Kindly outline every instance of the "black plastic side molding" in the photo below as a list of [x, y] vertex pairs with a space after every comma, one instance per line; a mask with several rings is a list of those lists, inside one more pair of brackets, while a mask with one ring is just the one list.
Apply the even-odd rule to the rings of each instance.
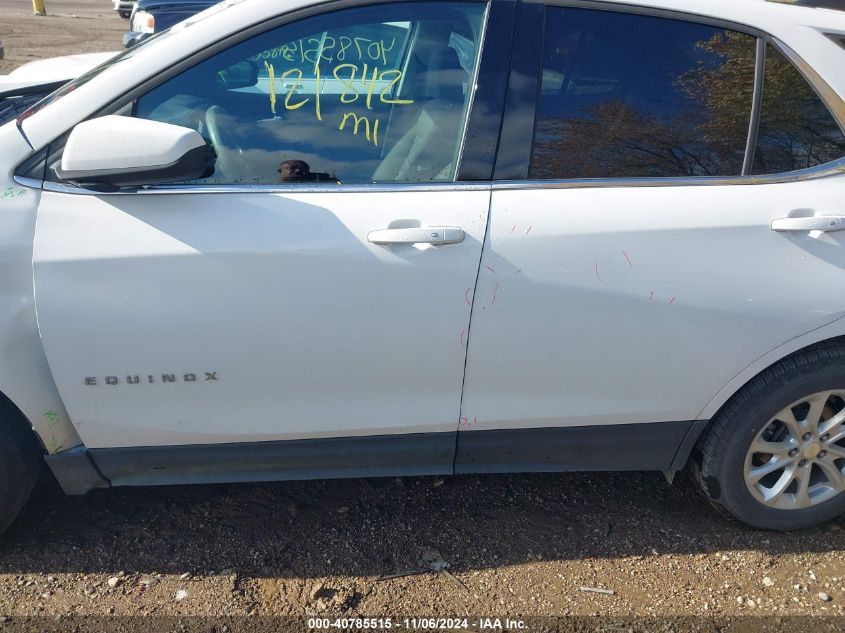
[[671, 422], [522, 429], [512, 429], [460, 432], [458, 438], [455, 473], [562, 472], [569, 471], [593, 471], [670, 470], [676, 455], [693, 423], [689, 421]]
[[95, 488], [106, 488], [110, 487], [109, 481], [103, 477], [90, 458], [88, 450], [83, 446], [79, 446], [60, 453], [45, 456], [45, 460], [64, 491], [68, 495], [82, 495]]
[[82, 494], [93, 488], [116, 486], [240, 482], [479, 473], [553, 472], [596, 470], [641, 470], [672, 471], [684, 468], [690, 451], [707, 422], [671, 422], [406, 434], [199, 445], [84, 449], [79, 447], [45, 458], [67, 494]]

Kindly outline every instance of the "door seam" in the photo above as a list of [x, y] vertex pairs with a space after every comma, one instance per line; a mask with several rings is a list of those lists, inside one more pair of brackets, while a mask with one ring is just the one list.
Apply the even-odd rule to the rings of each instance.
[[477, 289], [480, 276], [480, 272], [486, 249], [491, 220], [492, 202], [493, 191], [491, 182], [488, 199], [488, 207], [486, 211], [484, 232], [482, 238], [480, 255], [478, 261], [475, 279], [472, 289], [472, 298], [470, 302], [470, 312], [467, 324], [464, 364], [459, 405], [459, 413], [454, 434], [455, 438], [455, 444], [453, 452], [451, 473], [455, 474], [455, 467], [457, 456], [459, 435], [463, 411], [465, 387], [466, 385], [467, 369], [471, 340], [471, 330]]

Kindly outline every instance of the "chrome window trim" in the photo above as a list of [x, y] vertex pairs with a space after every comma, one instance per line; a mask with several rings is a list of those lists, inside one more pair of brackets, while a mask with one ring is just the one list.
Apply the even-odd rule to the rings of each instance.
[[416, 183], [401, 183], [343, 184], [339, 185], [304, 183], [244, 185], [240, 184], [226, 185], [186, 184], [162, 185], [113, 191], [98, 191], [66, 183], [45, 181], [43, 185], [44, 191], [67, 194], [104, 196], [165, 195], [201, 194], [291, 194], [314, 193], [368, 193], [391, 192], [467, 191], [490, 191], [491, 182], [457, 182], [451, 181]]
[[39, 181], [15, 176], [16, 183], [62, 194], [106, 196], [208, 194], [260, 194], [347, 193], [417, 192], [446, 191], [484, 191], [495, 190], [610, 188], [636, 187], [725, 186], [775, 184], [784, 184], [837, 176], [845, 174], [845, 157], [832, 162], [805, 169], [777, 174], [717, 177], [572, 179], [564, 180], [519, 180], [484, 182], [451, 182], [346, 184], [337, 185], [319, 184], [213, 185], [191, 184], [159, 185], [142, 188], [102, 192], [66, 183]]
[[845, 174], [845, 156], [835, 161], [814, 167], [780, 174], [756, 175], [725, 177], [633, 178], [542, 180], [498, 181], [493, 183], [493, 190], [538, 189], [616, 188], [628, 187], [705, 186], [719, 186], [781, 184], [835, 176]]
[[36, 179], [20, 176], [19, 177], [16, 173], [13, 177], [14, 182], [21, 186], [33, 189], [42, 189], [43, 180], [39, 179]]

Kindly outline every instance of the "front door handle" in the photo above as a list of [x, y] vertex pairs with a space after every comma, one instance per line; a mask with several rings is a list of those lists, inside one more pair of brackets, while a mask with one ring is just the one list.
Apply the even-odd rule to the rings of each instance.
[[369, 242], [382, 245], [399, 244], [416, 244], [420, 243], [436, 245], [451, 244], [462, 242], [465, 236], [464, 230], [460, 228], [437, 226], [435, 227], [422, 227], [387, 229], [375, 230], [368, 233]]
[[822, 215], [818, 216], [798, 217], [789, 217], [776, 219], [771, 222], [771, 230], [779, 232], [788, 232], [792, 231], [801, 232], [830, 232], [834, 231], [845, 230], [845, 216], [835, 215]]

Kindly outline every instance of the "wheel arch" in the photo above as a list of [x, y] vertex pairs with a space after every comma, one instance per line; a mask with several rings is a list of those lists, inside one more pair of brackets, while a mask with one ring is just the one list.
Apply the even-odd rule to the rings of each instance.
[[696, 420], [711, 420], [731, 398], [753, 379], [764, 371], [791, 356], [822, 345], [829, 345], [838, 342], [845, 342], [845, 315], [835, 321], [803, 335], [792, 339], [786, 342], [762, 356], [745, 368], [717, 393], [698, 415]]
[[845, 345], [845, 317], [841, 317], [832, 323], [790, 340], [761, 357], [747, 367], [719, 391], [698, 415], [687, 437], [675, 458], [672, 470], [679, 470], [687, 465], [696, 452], [694, 448], [706, 435], [718, 413], [747, 385], [763, 372], [790, 357], [821, 347], [839, 344]]
[[43, 454], [48, 452], [42, 437], [36, 432], [32, 423], [16, 404], [4, 393], [0, 390], [0, 424], [7, 425], [13, 425], [23, 429], [27, 430], [33, 434]]
[[80, 445], [81, 440], [61, 400], [41, 349], [29, 346], [30, 354], [27, 358], [19, 357], [17, 363], [10, 363], [7, 358], [0, 360], [0, 418], [6, 414], [26, 425], [33, 433], [46, 454], [55, 454]]

